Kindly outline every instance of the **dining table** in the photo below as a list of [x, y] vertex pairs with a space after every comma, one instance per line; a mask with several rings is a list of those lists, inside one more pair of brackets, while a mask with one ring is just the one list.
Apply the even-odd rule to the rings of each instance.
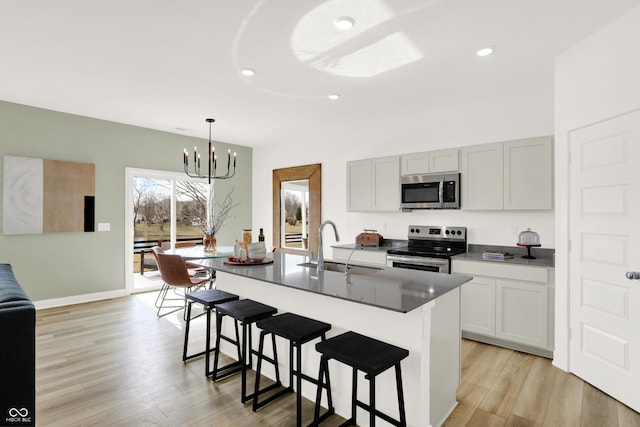
[[233, 246], [218, 246], [216, 252], [208, 252], [204, 251], [204, 247], [201, 245], [182, 247], [165, 250], [164, 253], [180, 255], [184, 260], [204, 259], [213, 258], [223, 258], [233, 254]]

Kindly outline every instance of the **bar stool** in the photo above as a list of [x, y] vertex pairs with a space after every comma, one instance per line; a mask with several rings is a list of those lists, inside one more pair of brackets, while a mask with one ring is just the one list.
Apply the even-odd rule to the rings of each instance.
[[[329, 410], [319, 418], [323, 420], [334, 412], [329, 384], [319, 383], [316, 379], [304, 374], [302, 370], [302, 345], [317, 338], [325, 340], [327, 331], [331, 329], [330, 324], [291, 313], [285, 313], [258, 321], [256, 325], [261, 330], [256, 373], [253, 406], [253, 412], [287, 393], [293, 392], [293, 376], [296, 375], [296, 398], [297, 426], [301, 426], [301, 412], [302, 396], [301, 392], [302, 378], [317, 385], [321, 388], [326, 388], [329, 406]], [[289, 386], [270, 396], [263, 401], [259, 403], [259, 395], [269, 390], [282, 386], [276, 369], [276, 383], [269, 386], [263, 390], [259, 389], [262, 360], [264, 356], [263, 351], [264, 339], [268, 334], [272, 334], [272, 340], [277, 336], [287, 339], [289, 343]], [[293, 358], [294, 348], [296, 349], [296, 363], [294, 368]], [[274, 352], [274, 359], [277, 364], [277, 354]]]
[[[182, 362], [204, 355], [205, 355], [205, 376], [209, 376], [211, 372], [210, 369], [210, 352], [215, 350], [210, 347], [211, 339], [211, 313], [215, 308], [216, 305], [231, 301], [238, 300], [239, 296], [225, 291], [214, 289], [210, 289], [187, 293], [185, 298], [188, 300], [183, 352]], [[206, 313], [206, 342], [204, 351], [189, 355], [187, 355], [187, 350], [189, 337], [192, 303], [199, 303], [203, 305]], [[201, 316], [199, 315], [193, 318]]]
[[[404, 403], [400, 362], [409, 355], [409, 351], [357, 333], [350, 331], [316, 344], [316, 350], [321, 353], [319, 380], [324, 375], [329, 376], [328, 367], [328, 360], [333, 359], [352, 367], [352, 396], [351, 403], [352, 411], [351, 418], [341, 425], [356, 424], [356, 406], [366, 409], [370, 414], [369, 426], [375, 426], [376, 415], [395, 426], [406, 426], [406, 417]], [[394, 419], [375, 408], [375, 377], [379, 374], [395, 366], [397, 391], [400, 420]], [[365, 378], [369, 380], [370, 395], [369, 406], [357, 399], [357, 370], [364, 371]], [[319, 386], [317, 392], [314, 417], [314, 425], [319, 424], [319, 416], [321, 389]]]
[[[244, 403], [254, 397], [253, 393], [249, 395], [246, 394], [246, 373], [247, 367], [252, 367], [252, 354], [256, 353], [251, 346], [251, 325], [259, 320], [269, 317], [277, 313], [277, 309], [273, 307], [248, 299], [232, 301], [216, 305], [217, 330], [216, 343], [214, 351], [214, 367], [211, 373], [213, 382], [221, 379], [240, 371], [242, 376], [241, 397], [241, 402]], [[238, 345], [238, 361], [230, 363], [224, 366], [218, 367], [219, 358], [222, 321], [224, 316], [229, 316], [235, 320], [236, 342], [240, 342], [238, 335], [238, 323], [242, 324], [242, 330], [241, 349]], [[276, 370], [278, 369], [277, 364], [272, 359], [266, 358], [267, 361], [275, 364]], [[275, 338], [274, 341], [273, 339], [275, 353]]]

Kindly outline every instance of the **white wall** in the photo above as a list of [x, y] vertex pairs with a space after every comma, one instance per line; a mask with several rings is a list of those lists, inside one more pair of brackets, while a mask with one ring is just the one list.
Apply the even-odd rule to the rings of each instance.
[[[417, 112], [411, 116], [393, 117], [386, 122], [350, 123], [348, 117], [325, 125], [321, 133], [311, 133], [295, 147], [275, 144], [254, 148], [253, 183], [253, 229], [264, 227], [267, 242], [271, 242], [272, 190], [272, 169], [322, 162], [322, 220], [331, 219], [337, 223], [342, 243], [353, 243], [356, 235], [364, 228], [375, 228], [386, 238], [406, 239], [408, 224], [468, 226], [469, 230], [468, 242], [515, 246], [518, 232], [529, 227], [539, 232], [544, 247], [554, 247], [554, 212], [527, 213], [444, 211], [416, 211], [409, 213], [354, 213], [346, 211], [346, 161], [391, 155], [553, 134], [553, 87], [542, 87], [511, 94], [505, 98], [476, 100], [459, 106]], [[325, 242], [330, 245], [334, 242], [332, 233], [326, 233]]]
[[568, 259], [567, 243], [568, 239], [568, 203], [569, 188], [567, 164], [568, 160], [568, 132], [602, 120], [626, 113], [640, 108], [640, 24], [640, 5], [559, 56], [556, 61], [555, 74], [555, 123], [556, 143], [555, 148], [556, 170], [556, 310], [556, 347], [553, 364], [568, 371], [568, 340], [567, 333], [569, 325]]

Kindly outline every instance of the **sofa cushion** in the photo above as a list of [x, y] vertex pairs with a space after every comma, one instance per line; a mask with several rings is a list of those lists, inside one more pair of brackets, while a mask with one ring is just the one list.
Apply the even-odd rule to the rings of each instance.
[[0, 309], [11, 307], [24, 306], [33, 306], [31, 301], [15, 278], [12, 268], [10, 264], [0, 264]]

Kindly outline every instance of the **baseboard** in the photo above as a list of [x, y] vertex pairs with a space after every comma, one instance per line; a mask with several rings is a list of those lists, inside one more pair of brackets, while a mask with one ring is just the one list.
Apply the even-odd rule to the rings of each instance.
[[79, 295], [67, 297], [52, 299], [36, 301], [33, 302], [35, 306], [36, 310], [59, 307], [64, 306], [110, 299], [122, 297], [127, 295], [126, 289], [119, 289], [119, 290]]
[[503, 347], [518, 351], [527, 353], [551, 359], [553, 359], [553, 351], [513, 342], [470, 332], [466, 331], [462, 331], [462, 337], [465, 338], [489, 344]]

